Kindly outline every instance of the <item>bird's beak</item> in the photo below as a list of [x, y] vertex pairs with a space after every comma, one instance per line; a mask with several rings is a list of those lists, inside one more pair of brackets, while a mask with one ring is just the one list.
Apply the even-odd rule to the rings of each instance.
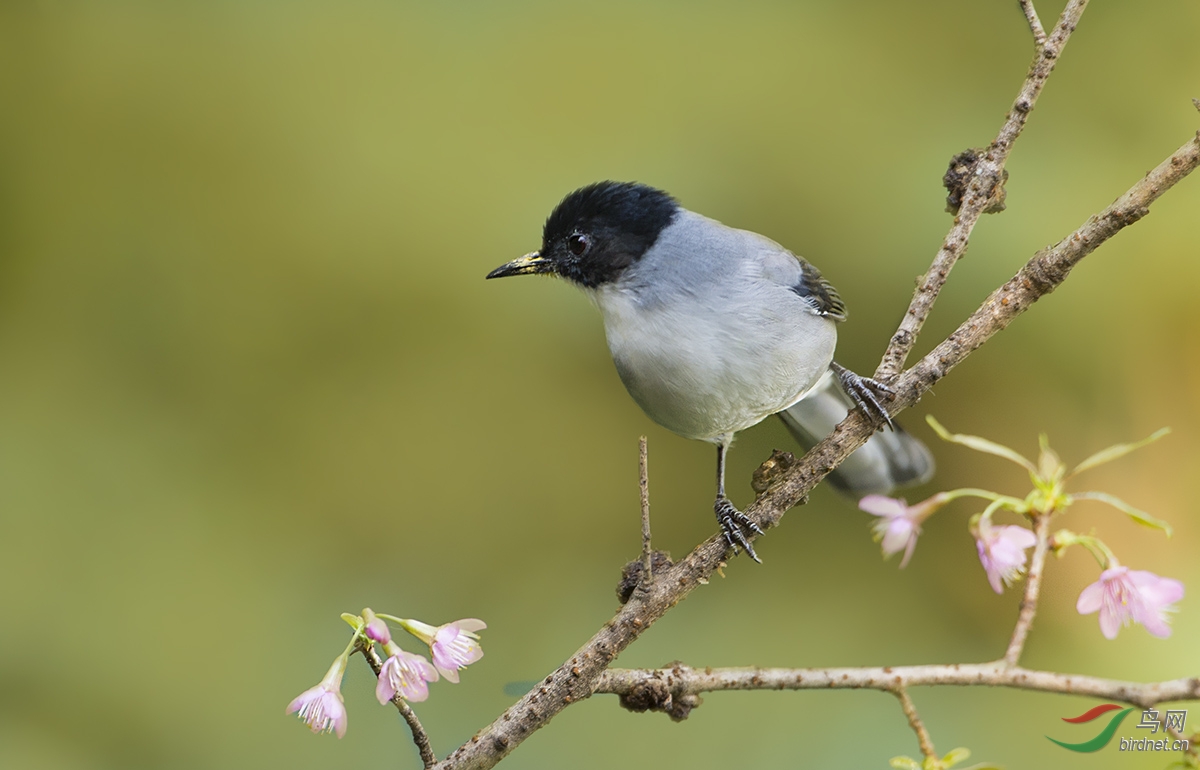
[[555, 266], [553, 260], [542, 257], [539, 252], [533, 252], [498, 267], [487, 275], [486, 279], [529, 274], [541, 274], [554, 272]]

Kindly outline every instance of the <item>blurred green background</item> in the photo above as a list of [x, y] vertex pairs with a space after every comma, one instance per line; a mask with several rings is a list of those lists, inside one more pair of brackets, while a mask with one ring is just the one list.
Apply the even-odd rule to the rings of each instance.
[[[8, 768], [207, 768], [419, 765], [399, 717], [374, 703], [370, 674], [356, 658], [345, 683], [351, 729], [343, 741], [309, 735], [283, 706], [318, 680], [347, 637], [337, 613], [367, 606], [432, 622], [484, 617], [486, 657], [455, 686], [441, 683], [418, 709], [442, 756], [511, 703], [504, 684], [543, 677], [611, 615], [619, 567], [639, 550], [635, 441], [649, 435], [655, 544], [680, 555], [711, 533], [712, 447], [666, 434], [641, 414], [615, 377], [597, 315], [578, 292], [555, 280], [483, 281], [488, 269], [538, 246], [542, 219], [565, 192], [600, 178], [635, 179], [671, 190], [688, 208], [768, 235], [816, 262], [848, 302], [838, 359], [870, 372], [949, 223], [939, 179], [951, 155], [992, 138], [1026, 70], [1032, 43], [1015, 1], [728, 3], [58, 2], [0, 4], [0, 710], [0, 766]], [[1200, 674], [1196, 478], [1200, 466], [1199, 179], [1189, 179], [1079, 268], [1068, 283], [981, 350], [905, 417], [910, 429], [933, 443], [923, 415], [1032, 453], [1043, 430], [1068, 461], [1171, 425], [1171, 437], [1082, 480], [1174, 523], [1172, 541], [1096, 504], [1080, 504], [1061, 524], [1105, 537], [1127, 564], [1184, 580], [1189, 590], [1168, 641], [1131, 628], [1110, 643], [1073, 602], [1098, 569], [1083, 551], [1052, 563], [1025, 664], [1141, 681]], [[881, 560], [865, 515], [822, 488], [759, 545], [763, 567], [739, 559], [627, 650], [618, 665], [876, 665], [994, 659], [1003, 651], [1019, 597], [990, 591], [966, 530], [969, 502], [932, 518], [907, 570]], [[981, 222], [918, 347], [926, 351], [1037, 249], [1060, 239], [1185, 141], [1200, 121], [1188, 98], [1200, 95], [1200, 6], [1175, 2], [1093, 4], [1010, 160], [1009, 211]], [[700, 766], [875, 768], [918, 748], [893, 697], [875, 692], [713, 693], [686, 723], [624, 712], [607, 696], [570, 708], [509, 758], [509, 768]], [[960, 744], [1009, 767], [1160, 768], [1168, 755], [1069, 754], [1042, 736], [1084, 741], [1092, 733], [1063, 723], [1095, 700], [1009, 691], [922, 689], [913, 694], [942, 753]], [[909, 498], [964, 484], [1024, 495], [1027, 482], [1016, 466], [938, 443], [939, 477]], [[729, 467], [735, 502], [750, 502], [749, 474], [774, 448], [792, 445], [773, 420], [742, 435]], [[1048, 27], [1062, 3], [1040, 8]]]

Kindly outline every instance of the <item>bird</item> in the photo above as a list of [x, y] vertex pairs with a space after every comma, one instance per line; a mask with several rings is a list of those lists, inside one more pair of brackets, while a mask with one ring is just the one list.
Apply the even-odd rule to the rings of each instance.
[[717, 450], [717, 485], [714, 513], [728, 546], [736, 554], [740, 545], [755, 562], [761, 561], [750, 543], [750, 534], [763, 531], [730, 501], [725, 490], [725, 458], [736, 434], [776, 414], [806, 450], [823, 438], [854, 408], [862, 409], [877, 427], [891, 427], [877, 432], [828, 477], [842, 493], [858, 498], [928, 481], [934, 470], [933, 456], [919, 440], [895, 426], [882, 402], [892, 392], [885, 384], [858, 375], [834, 362], [838, 323], [846, 319], [846, 307], [836, 290], [812, 264], [762, 234], [733, 228], [682, 207], [669, 193], [638, 182], [600, 181], [567, 194], [545, 220], [540, 249], [496, 267], [486, 279], [535, 274], [556, 275], [581, 288], [600, 310], [610, 353], [626, 390], [650, 419], [682, 437], [714, 443]]

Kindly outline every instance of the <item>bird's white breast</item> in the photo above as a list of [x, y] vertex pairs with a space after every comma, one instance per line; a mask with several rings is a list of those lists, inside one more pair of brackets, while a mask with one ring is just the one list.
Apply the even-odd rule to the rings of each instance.
[[720, 442], [793, 404], [814, 386], [828, 368], [836, 341], [835, 322], [815, 314], [807, 301], [789, 288], [790, 270], [799, 275], [797, 259], [774, 242], [752, 233], [729, 228], [684, 210], [681, 219], [666, 229], [653, 250], [615, 281], [594, 289], [593, 297], [603, 315], [608, 344], [619, 373], [630, 394], [651, 419], [683, 437]]

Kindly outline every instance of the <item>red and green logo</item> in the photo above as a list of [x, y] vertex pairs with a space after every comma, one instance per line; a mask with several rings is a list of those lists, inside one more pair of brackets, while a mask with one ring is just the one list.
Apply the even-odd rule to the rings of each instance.
[[1097, 706], [1076, 717], [1068, 718], [1063, 718], [1063, 721], [1074, 724], [1080, 724], [1090, 722], [1109, 712], [1118, 710], [1098, 734], [1089, 740], [1077, 743], [1068, 743], [1046, 736], [1052, 742], [1071, 751], [1085, 753], [1098, 751], [1106, 746], [1110, 742], [1121, 723], [1134, 708], [1127, 708], [1121, 709], [1120, 705], [1110, 703]]

